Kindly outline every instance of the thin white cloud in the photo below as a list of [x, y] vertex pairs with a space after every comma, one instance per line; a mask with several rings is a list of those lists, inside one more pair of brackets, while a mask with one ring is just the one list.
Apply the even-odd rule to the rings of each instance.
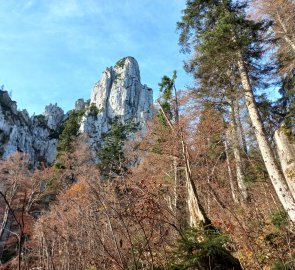
[[[51, 1], [47, 1], [48, 12], [50, 16], [51, 16], [55, 18], [65, 18], [76, 17], [80, 17], [84, 16], [84, 11], [85, 10], [81, 9], [81, 4], [78, 3], [78, 1], [74, 0], [64, 0], [60, 1], [52, 0]], [[80, 3], [83, 3], [83, 1], [80, 1]]]
[[6, 84], [14, 90], [14, 98], [18, 100], [22, 108], [30, 106], [29, 111], [41, 112], [46, 103], [58, 101], [65, 108], [70, 108], [78, 97], [88, 98], [92, 86], [106, 67], [114, 64], [119, 58], [129, 55], [136, 57], [140, 65], [143, 82], [156, 89], [160, 76], [165, 74], [169, 75], [174, 69], [181, 69], [182, 63], [178, 53], [177, 37], [175, 33], [175, 25], [180, 15], [180, 10], [184, 7], [185, 0], [91, 0], [34, 0], [20, 1], [18, 5], [15, 1], [0, 1], [0, 14], [1, 18], [0, 31], [0, 58], [10, 63], [5, 68], [0, 66], [0, 83]]

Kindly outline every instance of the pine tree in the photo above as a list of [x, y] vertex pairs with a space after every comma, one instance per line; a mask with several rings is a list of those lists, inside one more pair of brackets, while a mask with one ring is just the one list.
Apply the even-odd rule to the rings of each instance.
[[101, 170], [103, 176], [123, 176], [127, 171], [127, 163], [128, 163], [124, 154], [124, 144], [130, 132], [135, 132], [137, 128], [133, 123], [124, 124], [119, 121], [119, 119], [113, 119], [110, 123], [111, 126], [109, 131], [103, 135], [103, 141], [102, 145], [97, 154], [100, 161], [99, 166]]
[[258, 110], [253, 91], [255, 86], [260, 84], [262, 76], [264, 71], [258, 63], [262, 56], [263, 35], [267, 26], [264, 21], [255, 22], [247, 18], [245, 11], [247, 6], [245, 2], [226, 0], [213, 0], [209, 1], [199, 0], [188, 0], [182, 20], [177, 26], [181, 30], [180, 37], [180, 43], [185, 50], [193, 49], [194, 53], [187, 66], [187, 70], [192, 73], [201, 84], [205, 86], [209, 82], [222, 85], [224, 78], [237, 78], [243, 91], [246, 104], [264, 162], [273, 185], [280, 200], [292, 221], [295, 221], [295, 203], [290, 192], [283, 176], [276, 162], [265, 132]]
[[293, 74], [289, 75], [284, 78], [283, 78], [281, 86], [279, 90], [281, 97], [277, 102], [275, 109], [275, 113], [276, 113], [280, 116], [281, 120], [286, 127], [290, 129], [295, 126], [295, 70], [294, 68]]
[[[160, 83], [158, 84], [160, 88], [160, 92], [162, 92], [163, 93], [161, 97], [161, 106], [164, 111], [166, 115], [170, 120], [174, 120], [177, 124], [179, 120], [178, 103], [178, 101], [176, 92], [175, 81], [177, 77], [177, 74], [175, 70], [171, 78], [165, 75], [162, 78]], [[158, 115], [158, 117], [161, 123], [165, 125], [167, 124], [164, 116], [162, 112], [160, 111]]]

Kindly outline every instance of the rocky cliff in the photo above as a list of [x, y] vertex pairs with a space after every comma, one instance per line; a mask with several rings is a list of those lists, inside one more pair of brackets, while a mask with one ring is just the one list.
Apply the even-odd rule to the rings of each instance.
[[[80, 131], [85, 132], [89, 135], [91, 144], [94, 148], [98, 147], [102, 134], [108, 131], [111, 121], [115, 119], [123, 123], [124, 124], [132, 122], [142, 130], [145, 128], [146, 121], [152, 116], [151, 106], [153, 102], [153, 93], [151, 88], [141, 84], [139, 67], [137, 61], [132, 57], [125, 57], [116, 63], [114, 67], [107, 68], [103, 73], [100, 79], [95, 85], [91, 93], [90, 106], [82, 120]], [[98, 114], [89, 113], [91, 106], [95, 106], [98, 110]]]
[[[132, 57], [125, 57], [116, 63], [114, 67], [107, 68], [103, 73], [100, 80], [96, 83], [92, 91], [90, 101], [86, 102], [81, 98], [76, 102], [74, 110], [81, 110], [85, 111], [84, 115], [80, 124], [80, 133], [87, 133], [90, 139], [90, 143], [93, 150], [97, 149], [101, 143], [102, 134], [107, 132], [110, 126], [110, 122], [115, 120], [124, 123], [134, 122], [142, 131], [144, 129], [146, 122], [151, 116], [151, 107], [153, 100], [151, 88], [141, 84], [139, 67], [137, 61]], [[22, 111], [17, 110], [16, 102], [11, 99], [6, 91], [0, 91], [0, 158], [5, 159], [17, 151], [28, 153], [34, 165], [41, 161], [52, 164], [56, 157], [56, 149], [62, 127], [67, 118], [68, 114], [64, 114], [63, 110], [55, 104], [46, 106], [43, 114], [30, 117], [26, 110]]]
[[50, 164], [54, 161], [56, 154], [56, 146], [58, 142], [58, 130], [60, 127], [64, 118], [64, 111], [56, 105], [52, 105], [46, 106], [44, 114], [30, 117], [29, 116], [26, 110], [20, 111], [17, 110], [16, 102], [11, 100], [11, 99], [6, 91], [0, 91], [0, 156], [4, 159], [17, 151], [27, 153], [30, 157], [33, 163], [41, 162], [43, 161]]

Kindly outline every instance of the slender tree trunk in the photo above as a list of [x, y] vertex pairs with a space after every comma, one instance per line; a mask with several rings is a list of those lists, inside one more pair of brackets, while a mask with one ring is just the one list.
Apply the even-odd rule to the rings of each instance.
[[289, 37], [287, 28], [282, 19], [278, 11], [276, 11], [276, 16], [278, 24], [280, 25], [283, 31], [283, 37], [285, 41], [292, 49], [294, 54], [295, 54], [295, 42], [290, 39]]
[[230, 125], [231, 129], [230, 129], [232, 145], [235, 159], [236, 170], [237, 182], [239, 190], [243, 200], [246, 201], [248, 198], [247, 188], [245, 184], [245, 176], [243, 172], [242, 166], [242, 162], [239, 144], [239, 141], [237, 129], [237, 123], [235, 117], [234, 105], [232, 99], [230, 102]]
[[229, 153], [228, 140], [227, 136], [225, 136], [224, 142], [226, 157], [227, 167], [229, 176], [229, 180], [232, 196], [234, 202], [237, 203], [239, 202], [235, 192], [235, 187], [233, 179], [232, 171], [231, 169], [229, 157]]
[[180, 228], [184, 228], [187, 224], [186, 219], [187, 221], [187, 214], [185, 210], [186, 209], [185, 204], [186, 206], [185, 199], [185, 182], [183, 178], [183, 173], [179, 170], [180, 164], [179, 159], [176, 157], [173, 158], [174, 176], [174, 180], [175, 184], [174, 189], [174, 205], [175, 221], [175, 225]]
[[7, 200], [9, 204], [5, 206], [5, 209], [3, 217], [2, 222], [0, 229], [0, 242], [2, 239], [2, 235], [3, 235], [5, 230], [7, 227], [7, 225], [9, 217], [10, 212], [9, 207], [16, 192], [17, 188], [16, 182], [15, 184], [14, 182], [9, 193], [6, 199], [8, 199]]
[[187, 200], [190, 219], [190, 224], [195, 227], [197, 227], [202, 223], [206, 225], [212, 224], [210, 220], [207, 216], [203, 207], [200, 202], [198, 194], [197, 189], [191, 175], [190, 159], [188, 151], [183, 135], [182, 131], [177, 132], [171, 122], [168, 118], [159, 101], [160, 109], [172, 132], [179, 138], [181, 145], [182, 156], [184, 161], [185, 173], [186, 178], [187, 194]]
[[288, 137], [284, 132], [285, 131], [278, 129], [275, 133], [274, 137], [277, 148], [277, 150], [281, 165], [284, 176], [292, 194], [295, 201], [295, 148], [293, 144], [290, 141]]
[[236, 113], [237, 123], [240, 133], [242, 143], [243, 147], [243, 149], [246, 155], [248, 154], [246, 138], [245, 139], [245, 134], [243, 126], [241, 121], [240, 108], [239, 99], [239, 95], [237, 92], [236, 96], [236, 100], [235, 109]]
[[179, 183], [178, 176], [178, 161], [176, 157], [174, 157], [173, 160], [174, 178], [174, 202], [175, 220], [175, 224], [177, 224], [178, 217], [178, 213], [177, 209], [178, 209], [179, 194], [179, 186], [178, 181]]
[[182, 135], [181, 133], [181, 137], [182, 151], [185, 164], [186, 181], [187, 187], [187, 194], [188, 200], [187, 198], [189, 212], [190, 216], [190, 225], [194, 227], [198, 227], [202, 222], [205, 225], [210, 225], [211, 223], [210, 219], [207, 216], [203, 207], [200, 202], [200, 201], [195, 184], [191, 176], [191, 172], [189, 155], [186, 144], [185, 143]]
[[245, 99], [249, 114], [254, 130], [261, 153], [263, 159], [271, 181], [278, 196], [278, 197], [289, 216], [292, 221], [295, 222], [295, 202], [282, 174], [275, 160], [274, 155], [267, 140], [266, 134], [258, 111], [254, 96], [248, 75], [243, 58], [242, 54], [239, 50], [238, 55], [238, 66], [242, 84], [244, 89]]

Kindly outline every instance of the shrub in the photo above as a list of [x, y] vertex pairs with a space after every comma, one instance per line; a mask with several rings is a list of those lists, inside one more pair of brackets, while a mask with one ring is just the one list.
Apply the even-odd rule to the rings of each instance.
[[285, 211], [281, 209], [277, 211], [272, 214], [271, 219], [272, 223], [276, 228], [281, 229], [287, 226], [288, 224], [288, 217], [286, 211]]
[[239, 261], [231, 255], [231, 254], [225, 247], [228, 240], [227, 236], [220, 234], [216, 230], [212, 229], [202, 229], [190, 228], [184, 232], [182, 239], [179, 240], [178, 244], [177, 249], [174, 255], [174, 261], [172, 264], [170, 269], [176, 270], [185, 269], [198, 269], [202, 270], [211, 269], [241, 269]]

